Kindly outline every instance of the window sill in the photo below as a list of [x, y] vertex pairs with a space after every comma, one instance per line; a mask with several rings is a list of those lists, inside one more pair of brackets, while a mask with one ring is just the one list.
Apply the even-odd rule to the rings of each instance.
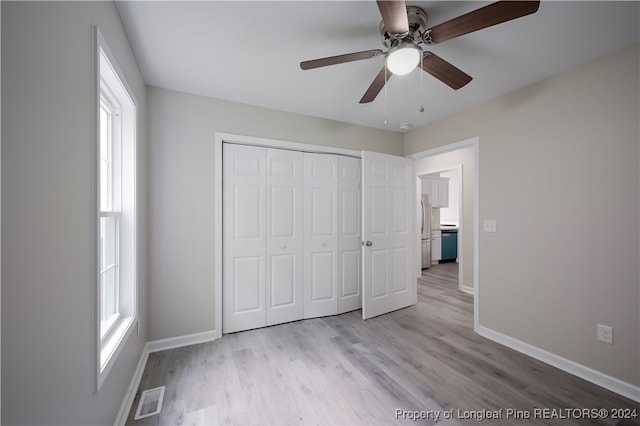
[[135, 316], [128, 316], [126, 317], [121, 317], [113, 327], [113, 329], [107, 338], [103, 340], [100, 349], [100, 370], [98, 376], [98, 389], [100, 388], [117, 357], [134, 328], [137, 322]]
[[108, 341], [113, 334], [117, 332], [117, 327], [121, 318], [120, 312], [112, 315], [109, 319], [101, 323], [100, 330], [101, 328], [101, 336], [100, 334], [101, 341], [101, 345]]

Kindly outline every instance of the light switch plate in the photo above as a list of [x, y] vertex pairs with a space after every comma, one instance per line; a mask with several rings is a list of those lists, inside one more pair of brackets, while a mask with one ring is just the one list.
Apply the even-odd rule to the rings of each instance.
[[483, 223], [483, 228], [484, 232], [497, 232], [497, 227], [496, 220], [492, 219], [485, 219]]

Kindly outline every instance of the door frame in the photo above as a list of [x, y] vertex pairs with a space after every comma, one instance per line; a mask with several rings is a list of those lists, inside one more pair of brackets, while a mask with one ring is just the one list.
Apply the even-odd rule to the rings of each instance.
[[222, 254], [223, 245], [222, 232], [222, 209], [223, 205], [222, 196], [222, 149], [223, 143], [230, 143], [291, 150], [312, 153], [319, 153], [343, 155], [362, 159], [362, 151], [287, 141], [219, 132], [215, 132], [214, 145], [214, 262], [214, 328], [211, 332], [214, 339], [220, 338], [222, 334], [222, 267], [223, 263]]
[[479, 320], [479, 302], [481, 291], [479, 277], [479, 240], [481, 229], [480, 230], [479, 207], [480, 183], [479, 150], [480, 146], [480, 137], [474, 137], [409, 155], [410, 158], [417, 160], [435, 156], [462, 149], [472, 147], [474, 152], [474, 201], [473, 220], [474, 226], [473, 249], [473, 271], [474, 275], [473, 279], [474, 285], [474, 331], [478, 334]]

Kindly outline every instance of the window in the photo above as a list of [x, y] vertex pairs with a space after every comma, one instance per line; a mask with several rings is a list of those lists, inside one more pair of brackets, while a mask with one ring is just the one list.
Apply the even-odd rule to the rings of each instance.
[[96, 390], [98, 390], [137, 322], [137, 300], [136, 174], [137, 120], [136, 102], [127, 87], [109, 50], [99, 32], [97, 31], [98, 68], [96, 103], [97, 130], [96, 165], [97, 172], [96, 199], [98, 214], [96, 220], [97, 261], [96, 282], [96, 367], [97, 373]]
[[100, 245], [99, 249], [100, 257], [99, 270], [100, 290], [100, 337], [102, 342], [109, 337], [120, 316], [118, 294], [119, 296], [119, 235], [120, 209], [119, 196], [120, 192], [119, 183], [119, 145], [120, 115], [116, 108], [117, 103], [106, 98], [107, 91], [101, 89], [100, 110], [100, 190]]

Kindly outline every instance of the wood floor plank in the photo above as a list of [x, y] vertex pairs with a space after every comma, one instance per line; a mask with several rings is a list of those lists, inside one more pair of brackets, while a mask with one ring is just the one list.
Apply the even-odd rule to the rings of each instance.
[[[446, 263], [425, 270], [418, 283], [418, 304], [363, 322], [360, 311], [290, 323], [226, 335], [214, 342], [150, 354], [127, 424], [132, 425], [287, 424], [338, 424], [363, 425], [386, 424], [461, 425], [511, 424], [518, 425], [616, 425], [617, 419], [538, 418], [522, 419], [505, 418], [507, 408], [533, 415], [534, 409], [630, 408], [640, 413], [639, 404], [484, 338], [473, 332], [473, 296], [458, 290], [458, 264]], [[137, 421], [133, 419], [142, 390], [166, 385], [164, 406], [160, 414]], [[478, 418], [487, 411], [504, 411], [501, 419]], [[418, 411], [422, 418], [413, 419], [413, 411]]]

